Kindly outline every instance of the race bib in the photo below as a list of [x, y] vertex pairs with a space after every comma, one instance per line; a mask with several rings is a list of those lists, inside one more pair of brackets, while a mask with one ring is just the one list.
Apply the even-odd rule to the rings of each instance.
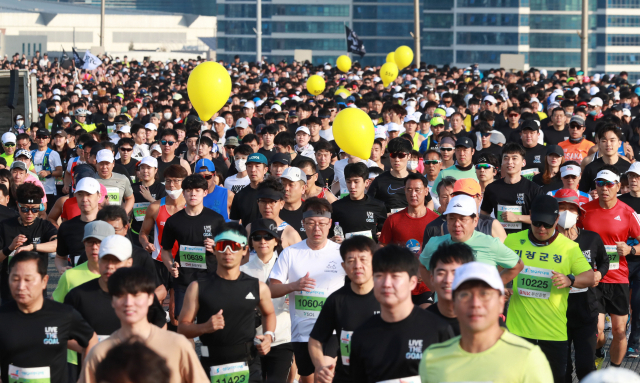
[[365, 236], [373, 239], [372, 234], [370, 230], [364, 230], [366, 231], [361, 231], [349, 233], [345, 234], [345, 239], [348, 239], [354, 236]]
[[107, 131], [109, 135], [113, 134], [114, 133], [116, 129], [116, 125], [114, 124], [115, 125], [111, 125], [107, 126]]
[[342, 330], [340, 336], [340, 348], [342, 363], [343, 365], [348, 366], [350, 365], [350, 351], [351, 347], [350, 345], [353, 331], [348, 331]]
[[610, 262], [609, 266], [609, 270], [618, 270], [619, 268], [619, 263], [620, 259], [619, 255], [617, 251], [617, 246], [615, 245], [605, 245], [605, 249]]
[[405, 209], [405, 207], [401, 208], [395, 208], [390, 210], [391, 214], [394, 214]]
[[522, 230], [522, 222], [507, 222], [503, 221], [502, 216], [502, 212], [510, 212], [517, 215], [522, 215], [522, 206], [514, 206], [498, 205], [497, 209], [498, 211], [496, 219], [500, 222], [504, 229], [509, 229]]
[[109, 205], [120, 205], [120, 189], [116, 187], [106, 187], [108, 201]]
[[421, 383], [421, 381], [420, 376], [410, 376], [412, 377], [407, 377], [403, 378], [393, 379], [377, 382], [378, 383]]
[[552, 285], [552, 270], [528, 266], [525, 266], [518, 276], [518, 294], [522, 297], [526, 297], [540, 299], [549, 299]]
[[205, 247], [199, 246], [193, 246], [181, 245], [179, 249], [180, 261], [180, 267], [202, 269], [206, 269], [206, 252]]
[[210, 371], [211, 383], [248, 383], [250, 374], [248, 366], [246, 362], [239, 362], [237, 363], [231, 363], [219, 366], [214, 366], [210, 367]]
[[111, 336], [109, 335], [97, 335], [98, 341], [99, 342], [101, 342], [109, 338]]
[[141, 203], [134, 203], [133, 212], [133, 213], [135, 220], [140, 222], [143, 221], [146, 214], [147, 209], [151, 203], [147, 202], [143, 202]]
[[538, 169], [534, 168], [530, 169], [522, 170], [521, 172], [521, 176], [531, 181], [534, 176], [539, 173]]
[[294, 293], [294, 299], [295, 316], [303, 318], [317, 318], [329, 294], [328, 294], [327, 290], [313, 290], [308, 292], [302, 291], [298, 291]]
[[9, 364], [9, 383], [50, 383], [50, 367], [22, 368]]

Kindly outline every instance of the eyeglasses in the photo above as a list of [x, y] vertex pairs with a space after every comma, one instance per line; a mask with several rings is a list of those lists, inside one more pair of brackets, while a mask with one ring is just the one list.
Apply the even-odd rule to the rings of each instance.
[[442, 147], [441, 146], [440, 151], [450, 152], [448, 151], [452, 151], [455, 149], [453, 148], [446, 147]]
[[175, 141], [172, 141], [162, 140], [159, 142], [163, 145], [167, 145], [167, 143], [170, 147], [171, 146], [175, 144]]
[[328, 222], [304, 222], [305, 225], [311, 227], [320, 227], [322, 230], [331, 224]]
[[40, 207], [34, 207], [30, 208], [28, 207], [20, 206], [20, 211], [23, 213], [27, 213], [30, 211], [35, 214], [39, 212], [40, 212]]
[[396, 158], [404, 159], [409, 154], [402, 152], [398, 152], [394, 153], [390, 153], [390, 157], [395, 159]]
[[14, 143], [5, 143], [7, 144], [3, 144], [3, 146], [8, 147], [14, 147], [17, 145]]
[[544, 222], [538, 221], [534, 222], [532, 222], [532, 225], [535, 227], [539, 227], [543, 226], [545, 229], [549, 229], [553, 227], [555, 225], [553, 224], [548, 224]]
[[253, 234], [251, 237], [252, 240], [256, 242], [258, 242], [264, 239], [265, 241], [269, 241], [275, 238], [274, 236], [268, 233], [260, 235], [261, 234]]
[[215, 243], [215, 250], [219, 252], [225, 252], [227, 248], [233, 253], [237, 253], [239, 251], [243, 248], [243, 245], [234, 241], [228, 240], [223, 240]]
[[[456, 300], [460, 300], [460, 301], [465, 303], [471, 300], [471, 299], [475, 294], [471, 291], [467, 290], [463, 290], [455, 294]], [[485, 302], [489, 301], [492, 297], [494, 295], [492, 291], [488, 289], [484, 289], [479, 291], [477, 295], [480, 301]]]
[[480, 169], [485, 169], [487, 170], [495, 168], [493, 166], [489, 164], [484, 163], [482, 164], [478, 164], [474, 167], [479, 170]]
[[422, 162], [426, 165], [435, 165], [442, 162], [440, 161], [442, 160], [425, 160]]
[[165, 178], [165, 184], [181, 184], [183, 180], [184, 179], [171, 179]]
[[310, 175], [306, 175], [306, 179], [309, 180], [315, 175], [318, 173], [314, 173]]
[[134, 148], [120, 147], [119, 150], [125, 152], [131, 152], [133, 149]]
[[604, 180], [596, 180], [595, 183], [597, 187], [605, 187], [610, 188], [614, 187], [617, 183], [617, 182], [608, 181]]
[[209, 180], [210, 180], [214, 177], [213, 176], [212, 174], [208, 175], [202, 175], [204, 179]]

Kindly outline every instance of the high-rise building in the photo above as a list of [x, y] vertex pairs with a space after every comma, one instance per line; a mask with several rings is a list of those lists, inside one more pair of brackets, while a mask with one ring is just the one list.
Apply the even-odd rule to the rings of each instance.
[[[105, 0], [105, 8], [112, 8], [133, 10], [156, 11], [174, 13], [191, 14], [205, 16], [216, 16], [216, 0], [181, 0], [177, 1], [163, 0]], [[87, 5], [101, 7], [101, 0], [45, 0], [62, 3], [73, 3], [81, 5]]]

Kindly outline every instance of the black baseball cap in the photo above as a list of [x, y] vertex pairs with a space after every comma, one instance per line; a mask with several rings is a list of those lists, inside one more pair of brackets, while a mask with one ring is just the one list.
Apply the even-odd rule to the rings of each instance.
[[534, 120], [526, 120], [522, 122], [521, 127], [521, 131], [528, 130], [539, 131], [539, 127], [538, 123]]
[[464, 146], [462, 147], [468, 148], [472, 148], [474, 147], [473, 143], [469, 137], [461, 137], [459, 138], [458, 138], [455, 144], [455, 147]]
[[48, 129], [38, 129], [36, 135], [36, 137], [40, 136], [44, 136], [51, 137], [51, 134]]
[[291, 157], [289, 153], [275, 153], [272, 157], [270, 163], [271, 164], [275, 163], [279, 163], [284, 164], [289, 166], [291, 162]]
[[257, 191], [256, 199], [258, 200], [262, 198], [267, 199], [269, 199], [275, 201], [279, 201], [284, 199], [284, 195], [283, 193], [278, 191], [271, 188], [264, 188]]
[[547, 151], [546, 155], [555, 154], [561, 157], [565, 156], [564, 155], [564, 151], [560, 146], [556, 145], [550, 145], [548, 146], [547, 147]]
[[277, 239], [280, 240], [280, 237], [277, 231], [278, 224], [272, 219], [261, 218], [257, 219], [251, 223], [251, 231], [250, 236], [257, 232], [262, 231], [269, 233]]
[[549, 195], [538, 195], [533, 201], [530, 209], [531, 221], [534, 222], [542, 222], [548, 225], [554, 225], [559, 213], [559, 208], [558, 201], [553, 197]]

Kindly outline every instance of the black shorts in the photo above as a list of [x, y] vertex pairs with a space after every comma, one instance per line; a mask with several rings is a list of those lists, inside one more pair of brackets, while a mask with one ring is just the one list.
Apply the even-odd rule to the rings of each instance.
[[435, 303], [434, 302], [434, 292], [430, 291], [428, 291], [421, 294], [416, 295], [412, 295], [412, 301], [414, 305], [421, 305], [426, 303], [431, 304]]
[[168, 292], [172, 286], [171, 280], [171, 276], [167, 268], [162, 261], [154, 260], [154, 262], [156, 269], [156, 273], [157, 283], [160, 285], [164, 285], [167, 291]]
[[597, 287], [600, 291], [602, 295], [601, 298], [600, 313], [604, 314], [605, 313], [622, 316], [629, 314], [629, 284], [613, 283], [600, 283]]
[[[311, 359], [308, 349], [308, 342], [290, 342], [293, 346], [293, 350], [298, 371], [301, 376], [310, 376], [315, 372], [315, 368]], [[339, 343], [336, 336], [334, 334], [323, 346], [323, 351], [324, 355], [336, 358], [338, 354]]]

